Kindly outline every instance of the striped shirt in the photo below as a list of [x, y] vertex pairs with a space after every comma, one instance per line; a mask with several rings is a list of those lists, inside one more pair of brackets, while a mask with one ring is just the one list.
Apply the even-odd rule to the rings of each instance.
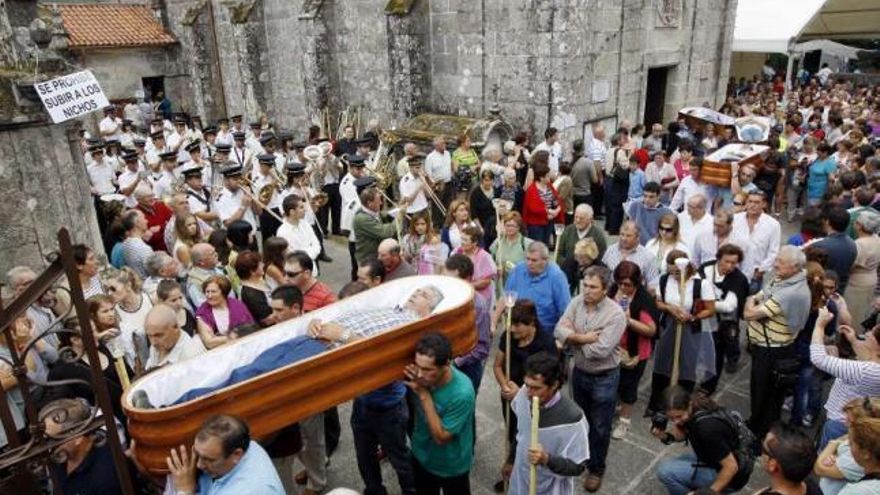
[[748, 339], [751, 344], [763, 347], [782, 347], [793, 343], [797, 335], [798, 331], [789, 329], [786, 317], [777, 301], [772, 296], [760, 306], [770, 317], [748, 322]]
[[416, 317], [410, 312], [399, 306], [392, 308], [383, 308], [359, 311], [353, 311], [343, 315], [333, 320], [333, 322], [351, 331], [356, 335], [362, 337], [370, 337], [400, 325], [408, 324], [416, 320]]
[[830, 420], [845, 421], [843, 407], [852, 399], [869, 396], [880, 396], [880, 363], [868, 361], [847, 360], [828, 355], [824, 345], [813, 343], [810, 347], [810, 357], [813, 364], [819, 369], [835, 377], [834, 382], [824, 407]]
[[601, 261], [612, 271], [619, 265], [621, 261], [627, 260], [633, 262], [638, 265], [641, 270], [646, 286], [655, 288], [658, 286], [660, 275], [657, 262], [653, 253], [643, 246], [637, 245], [635, 249], [624, 252], [621, 248], [619, 242], [609, 246]]

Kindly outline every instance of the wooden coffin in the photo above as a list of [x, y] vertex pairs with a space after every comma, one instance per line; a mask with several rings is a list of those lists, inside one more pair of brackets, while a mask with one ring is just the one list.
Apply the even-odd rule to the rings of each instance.
[[763, 145], [740, 143], [731, 143], [717, 150], [703, 159], [703, 166], [700, 174], [702, 182], [721, 187], [729, 187], [731, 179], [731, 169], [730, 164], [738, 161], [740, 165], [751, 164], [760, 169], [763, 164], [764, 157], [769, 150], [768, 146]]
[[[215, 414], [232, 414], [243, 418], [249, 424], [253, 438], [260, 439], [291, 424], [403, 377], [403, 368], [413, 361], [416, 341], [426, 332], [439, 330], [449, 338], [456, 356], [466, 353], [476, 344], [474, 292], [470, 284], [458, 279], [442, 276], [420, 276], [395, 280], [304, 316], [263, 330], [184, 362], [162, 368], [136, 381], [122, 398], [123, 406], [129, 421], [129, 435], [137, 441], [137, 459], [154, 475], [167, 473], [165, 459], [172, 447], [191, 444], [201, 423]], [[313, 319], [330, 321], [340, 314], [358, 310], [402, 305], [415, 289], [427, 285], [437, 286], [444, 293], [444, 299], [429, 317], [338, 348], [219, 390], [189, 402], [163, 407], [176, 401], [185, 391], [221, 383], [235, 367], [251, 363], [258, 354], [281, 342], [306, 333], [307, 323]], [[139, 391], [145, 392], [156, 409], [134, 408], [132, 398]]]
[[715, 127], [716, 135], [720, 135], [721, 127], [727, 127], [734, 128], [735, 122], [734, 118], [711, 109], [703, 107], [686, 107], [679, 110], [679, 119], [684, 119], [689, 129], [693, 132], [702, 134], [706, 125], [711, 123]]

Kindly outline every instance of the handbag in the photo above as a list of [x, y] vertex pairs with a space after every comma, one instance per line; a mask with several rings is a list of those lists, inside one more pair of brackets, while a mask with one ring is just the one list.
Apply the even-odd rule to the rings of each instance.
[[[782, 391], [793, 389], [798, 380], [801, 362], [797, 357], [792, 357], [788, 358], [775, 359], [771, 364], [771, 378], [773, 385], [777, 390]], [[768, 348], [771, 348], [766, 328], [766, 323], [761, 322], [762, 330]]]

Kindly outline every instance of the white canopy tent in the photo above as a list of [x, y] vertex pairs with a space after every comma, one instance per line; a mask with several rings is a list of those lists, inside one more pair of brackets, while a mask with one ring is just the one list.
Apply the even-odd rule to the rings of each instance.
[[[880, 38], [880, 0], [738, 0], [732, 52], [777, 53], [789, 55], [786, 79], [786, 86], [790, 85], [794, 59], [798, 55], [815, 49], [832, 50], [846, 58], [855, 58], [857, 49], [828, 41], [828, 39], [861, 39]], [[810, 40], [826, 40], [824, 46], [798, 42]]]

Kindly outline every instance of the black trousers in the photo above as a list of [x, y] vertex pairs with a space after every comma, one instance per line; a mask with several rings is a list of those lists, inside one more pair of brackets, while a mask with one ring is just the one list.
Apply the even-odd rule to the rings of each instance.
[[337, 407], [333, 407], [323, 412], [324, 420], [325, 448], [327, 457], [331, 456], [338, 446], [341, 433], [341, 426]]
[[[260, 232], [264, 243], [269, 238], [275, 236], [276, 233], [281, 224], [268, 210], [264, 209], [261, 213], [259, 218], [260, 226]], [[280, 215], [280, 213], [277, 208], [272, 211]]]
[[416, 490], [419, 495], [451, 495], [470, 495], [469, 472], [454, 477], [444, 478], [435, 475], [426, 470], [415, 458], [412, 459], [416, 486]]
[[364, 495], [387, 495], [382, 476], [380, 463], [376, 455], [379, 445], [383, 448], [398, 477], [401, 493], [408, 495], [416, 493], [412, 462], [405, 431], [408, 413], [405, 401], [401, 400], [398, 405], [385, 410], [372, 409], [363, 401], [357, 398], [352, 405], [352, 412], [350, 420], [359, 472], [365, 485]]
[[796, 357], [795, 344], [782, 347], [769, 347], [752, 345], [752, 362], [750, 386], [751, 406], [751, 416], [748, 422], [750, 428], [758, 438], [764, 438], [773, 422], [780, 418], [786, 390], [777, 387], [773, 378], [773, 369], [777, 360]]
[[351, 269], [350, 274], [352, 282], [353, 281], [357, 280], [357, 272], [359, 267], [357, 262], [356, 255], [356, 243], [349, 240], [348, 245], [348, 249], [350, 257], [350, 263]]
[[[327, 203], [316, 212], [318, 222], [321, 226], [324, 232], [330, 232], [334, 235], [341, 235], [340, 225], [341, 209], [341, 196], [339, 192], [339, 183], [327, 184], [322, 187], [322, 191], [329, 197]], [[332, 220], [332, 231], [328, 224], [328, 220]]]
[[[662, 397], [663, 393], [671, 384], [671, 379], [667, 374], [652, 373], [651, 393], [648, 408], [652, 412], [665, 412], [665, 408], [662, 403]], [[695, 387], [695, 382], [688, 380], [679, 380], [678, 385], [682, 387], [689, 392], [693, 391]]]
[[603, 216], [604, 190], [604, 185], [592, 184], [591, 187], [590, 201], [593, 208], [595, 217], [599, 217]]
[[[325, 255], [324, 240], [324, 235], [321, 228], [317, 222], [311, 226], [317, 238], [318, 238], [321, 249], [319, 255]], [[316, 268], [320, 271], [319, 262], [315, 259]]]

